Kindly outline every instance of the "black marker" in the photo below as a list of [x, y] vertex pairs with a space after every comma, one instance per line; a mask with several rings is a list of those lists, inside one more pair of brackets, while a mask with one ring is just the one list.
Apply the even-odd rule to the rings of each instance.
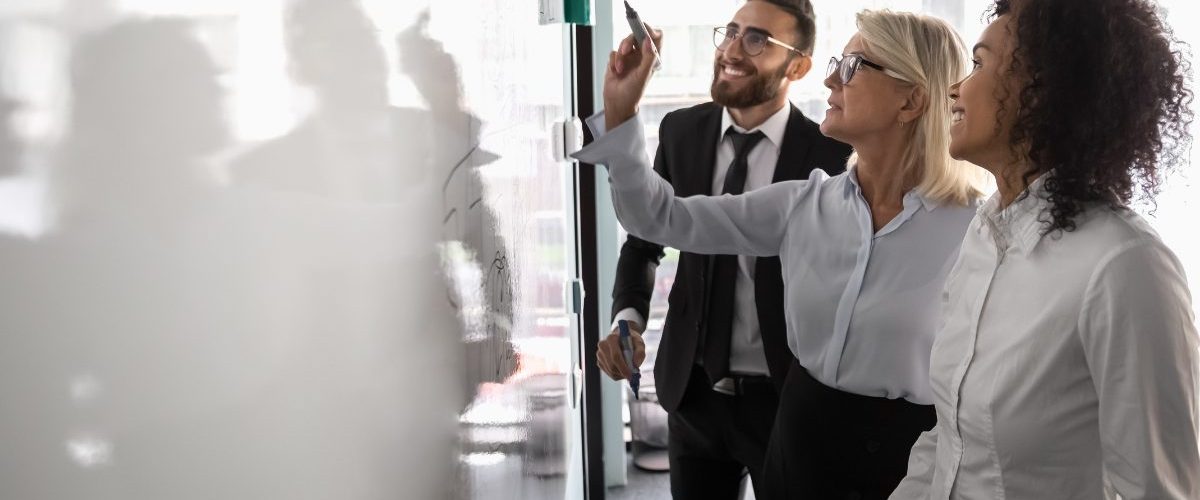
[[633, 350], [631, 342], [630, 331], [626, 320], [618, 320], [619, 334], [619, 341], [621, 346], [624, 359], [630, 369], [631, 375], [629, 382], [631, 389], [635, 396], [635, 399], [639, 399], [640, 371], [634, 364]]
[[[625, 1], [626, 17], [635, 38], [638, 44], [638, 50], [641, 50], [649, 33], [646, 26], [637, 13], [630, 5], [627, 0]], [[661, 59], [652, 38], [650, 42], [651, 51], [655, 60], [653, 69], [658, 70], [661, 66]]]

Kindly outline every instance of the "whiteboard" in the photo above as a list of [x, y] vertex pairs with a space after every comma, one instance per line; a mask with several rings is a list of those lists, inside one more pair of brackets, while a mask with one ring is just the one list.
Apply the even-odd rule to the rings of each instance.
[[566, 285], [575, 275], [573, 204], [565, 167], [551, 159], [548, 142], [551, 123], [569, 113], [562, 26], [538, 26], [534, 7], [520, 13], [501, 0], [418, 2], [331, 0], [260, 0], [253, 2], [28, 0], [0, 12], [0, 292], [0, 498], [564, 498], [580, 487], [578, 411], [571, 402], [572, 343], [578, 325], [566, 308]]

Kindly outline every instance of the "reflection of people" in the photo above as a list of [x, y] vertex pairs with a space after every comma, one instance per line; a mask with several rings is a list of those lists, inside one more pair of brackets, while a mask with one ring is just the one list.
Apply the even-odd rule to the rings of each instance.
[[130, 228], [152, 221], [173, 225], [216, 187], [207, 176], [202, 161], [225, 145], [229, 135], [224, 122], [221, 89], [216, 80], [217, 70], [205, 48], [192, 37], [188, 23], [174, 20], [127, 21], [83, 39], [72, 60], [72, 113], [60, 161], [52, 175], [55, 210], [64, 218], [59, 222], [70, 228], [87, 220], [129, 224]]
[[[760, 499], [766, 497], [761, 466], [778, 403], [778, 391], [793, 360], [787, 348], [781, 268], [778, 257], [709, 256], [683, 252], [680, 257], [655, 368], [657, 396], [668, 414], [671, 487], [674, 498], [737, 498], [743, 471], [748, 470]], [[788, 180], [805, 179], [815, 167], [834, 175], [844, 171], [850, 147], [821, 135], [817, 126], [788, 101], [787, 88], [810, 71], [815, 28], [813, 14], [808, 1], [771, 0], [748, 2], [717, 32], [711, 102], [668, 114], [662, 121], [654, 170], [670, 182], [678, 196], [734, 194]], [[655, 274], [664, 247], [630, 235], [622, 247], [613, 294], [614, 320], [625, 319], [636, 325], [632, 336], [637, 343], [646, 322]], [[597, 363], [616, 380], [625, 378], [624, 362], [615, 331], [599, 345]]]
[[312, 92], [314, 107], [299, 125], [286, 135], [261, 145], [236, 161], [230, 169], [234, 183], [343, 200], [394, 201], [429, 175], [428, 124], [425, 114], [389, 106], [387, 90], [388, 64], [373, 24], [355, 0], [297, 0], [289, 8], [286, 19], [286, 44], [291, 74], [296, 82]]
[[951, 130], [950, 153], [995, 173], [1000, 190], [983, 206], [964, 239], [961, 256], [948, 280], [946, 310], [932, 354], [931, 377], [939, 425], [922, 436], [912, 451], [908, 476], [891, 498], [1185, 499], [1200, 499], [1200, 453], [1197, 441], [1198, 337], [1186, 280], [1180, 263], [1144, 219], [1126, 208], [1135, 191], [1152, 197], [1166, 170], [1187, 160], [1191, 98], [1187, 64], [1159, 16], [1157, 3], [1143, 0], [1016, 2], [1001, 0], [994, 3], [994, 17], [973, 51], [975, 71], [951, 89], [956, 121]]
[[974, 167], [950, 160], [945, 146], [950, 117], [947, 89], [965, 70], [962, 43], [949, 25], [933, 17], [886, 11], [864, 11], [857, 16], [858, 33], [849, 40], [842, 57], [832, 61], [825, 85], [831, 89], [830, 106], [820, 131], [855, 147], [849, 172], [832, 177], [815, 170], [808, 179], [779, 183], [736, 196], [678, 198], [670, 184], [653, 173], [643, 152], [643, 133], [634, 113], [653, 65], [628, 37], [611, 59], [604, 87], [607, 133], [576, 156], [582, 160], [609, 166], [617, 216], [633, 235], [688, 251], [763, 256], [779, 255], [782, 261], [789, 346], [796, 357], [785, 382], [764, 467], [769, 498], [885, 498], [904, 476], [908, 452], [917, 436], [935, 423], [927, 364], [941, 301], [941, 289], [981, 192], [974, 184], [982, 172]]
[[[192, 36], [190, 23], [174, 20], [128, 20], [79, 39], [71, 61], [71, 108], [66, 136], [50, 177], [52, 211], [58, 215], [53, 231], [28, 245], [30, 252], [4, 255], [6, 300], [0, 301], [6, 337], [3, 365], [1, 392], [7, 408], [34, 408], [4, 427], [3, 463], [17, 456], [25, 467], [1, 467], [0, 497], [69, 498], [85, 493], [100, 499], [124, 495], [155, 497], [172, 496], [160, 489], [204, 466], [177, 440], [179, 419], [209, 405], [226, 404], [233, 397], [215, 380], [244, 373], [228, 367], [214, 371], [214, 359], [240, 367], [247, 359], [220, 347], [237, 338], [244, 354], [257, 352], [239, 329], [229, 324], [230, 311], [240, 306], [240, 287], [223, 279], [214, 242], [225, 242], [213, 217], [219, 190], [205, 177], [204, 158], [224, 146], [226, 136], [216, 69], [204, 47]], [[128, 475], [110, 473], [115, 460]], [[248, 390], [253, 382], [244, 376], [242, 389]]]
[[[298, 249], [286, 249], [278, 259], [295, 281], [287, 293], [304, 303], [298, 307], [321, 311], [296, 327], [320, 335], [333, 335], [347, 343], [373, 335], [391, 340], [384, 329], [411, 331], [411, 317], [422, 317], [420, 331], [435, 338], [419, 342], [423, 346], [457, 349], [453, 364], [435, 356], [404, 363], [403, 370], [428, 366], [437, 383], [420, 385], [433, 388], [452, 381], [455, 389], [428, 398], [434, 403], [453, 394], [456, 409], [466, 409], [481, 382], [502, 382], [516, 367], [507, 319], [511, 316], [512, 293], [504, 261], [494, 223], [468, 227], [454, 240], [477, 243], [467, 263], [486, 274], [498, 274], [500, 279], [468, 281], [464, 286], [476, 291], [490, 285], [495, 292], [483, 308], [458, 307], [459, 315], [471, 315], [481, 310], [496, 313], [482, 318], [463, 318], [468, 330], [465, 334], [445, 299], [449, 294], [435, 254], [444, 213], [438, 213], [438, 195], [446, 188], [452, 167], [462, 176], [475, 175], [471, 161], [458, 161], [471, 152], [478, 124], [455, 98], [448, 107], [434, 94], [441, 86], [457, 90], [461, 84], [453, 58], [423, 33], [424, 17], [398, 37], [401, 58], [424, 57], [424, 64], [401, 68], [414, 82], [438, 82], [417, 87], [429, 103], [429, 109], [398, 108], [389, 103], [387, 80], [390, 67], [374, 24], [358, 0], [294, 0], [286, 10], [286, 46], [291, 77], [313, 94], [313, 109], [291, 132], [259, 145], [233, 161], [229, 173], [238, 189], [269, 192], [290, 204], [310, 204], [321, 209], [311, 215], [303, 210], [283, 215]], [[459, 216], [469, 221], [489, 220], [485, 202], [465, 203]], [[407, 438], [414, 443], [438, 439], [441, 425], [416, 426], [423, 436]], [[395, 244], [417, 254], [401, 258], [381, 250]], [[420, 284], [426, 293], [397, 300], [398, 294]], [[460, 129], [459, 123], [475, 125], [473, 130]], [[434, 405], [422, 418], [442, 408]], [[391, 275], [395, 266], [405, 275]]]
[[[410, 79], [428, 106], [428, 122], [434, 139], [429, 164], [441, 184], [443, 240], [448, 249], [446, 259], [451, 267], [467, 266], [479, 272], [480, 278], [462, 279], [474, 273], [452, 272], [459, 290], [450, 298], [462, 315], [470, 315], [472, 310], [482, 311], [481, 317], [464, 317], [467, 327], [466, 350], [467, 382], [472, 389], [481, 382], [501, 382], [516, 370], [516, 353], [510, 341], [514, 300], [508, 246], [500, 232], [499, 223], [487, 200], [487, 194], [479, 168], [498, 159], [496, 155], [479, 147], [482, 121], [463, 106], [461, 77], [457, 64], [441, 43], [427, 33], [430, 16], [425, 10], [414, 23], [397, 36], [400, 71]], [[467, 302], [480, 299], [482, 304], [472, 305]], [[479, 299], [472, 298], [481, 287]]]
[[281, 498], [298, 499], [414, 497], [441, 498], [452, 487], [461, 354], [453, 316], [438, 289], [434, 207], [412, 194], [408, 203], [356, 203], [322, 197], [281, 195], [271, 190], [213, 188], [197, 165], [222, 145], [221, 97], [214, 65], [186, 22], [134, 19], [80, 40], [72, 62], [72, 121], [54, 177], [56, 202], [66, 204], [55, 232], [39, 240], [19, 260], [1, 246], [0, 313], [0, 400], [4, 401], [5, 425], [0, 427], [0, 498]]

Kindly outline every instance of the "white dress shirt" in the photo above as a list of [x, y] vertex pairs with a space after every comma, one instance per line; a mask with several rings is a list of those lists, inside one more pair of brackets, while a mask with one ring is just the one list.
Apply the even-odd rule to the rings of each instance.
[[[721, 138], [717, 145], [711, 194], [719, 196], [723, 192], [725, 176], [735, 156], [732, 140], [725, 132], [732, 127], [736, 132], [743, 133], [761, 132], [766, 136], [752, 148], [747, 159], [749, 167], [744, 190], [748, 192], [771, 184], [773, 179], [788, 121], [790, 117], [791, 107], [785, 105], [755, 129], [744, 129], [736, 124], [726, 108], [722, 111]], [[765, 375], [769, 373], [763, 348], [755, 298], [754, 277], [757, 257], [739, 256], [735, 286], [729, 369], [731, 373]], [[624, 319], [645, 326], [646, 322], [634, 308], [624, 308], [615, 317], [614, 322]]]
[[[1087, 208], [1077, 219], [1077, 230], [1043, 236], [1039, 219], [1048, 204], [1038, 196], [1027, 196], [1001, 211], [995, 195], [973, 221], [945, 288], [946, 315], [933, 347], [931, 374], [938, 420], [936, 427], [919, 438], [912, 452], [907, 476], [891, 499], [1051, 499], [1055, 500], [1138, 499], [1200, 499], [1200, 454], [1197, 443], [1197, 337], [1188, 289], [1179, 261], [1139, 215], [1098, 205]], [[1030, 188], [1040, 194], [1044, 177]]]
[[833, 177], [815, 169], [808, 180], [776, 183], [742, 195], [675, 197], [671, 185], [653, 172], [645, 152], [642, 124], [635, 116], [573, 156], [588, 163], [608, 165], [616, 214], [629, 232], [646, 240], [697, 253], [781, 257], [789, 346], [801, 365], [822, 384], [847, 392], [874, 397], [901, 398], [920, 404], [932, 404], [928, 373], [929, 354], [940, 311], [940, 293], [975, 208], [942, 204], [911, 191], [904, 196], [902, 212], [876, 233], [871, 215], [853, 171]]

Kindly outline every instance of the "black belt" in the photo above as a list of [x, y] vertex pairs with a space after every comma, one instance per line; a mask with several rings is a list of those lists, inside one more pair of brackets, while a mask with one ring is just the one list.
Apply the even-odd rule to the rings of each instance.
[[731, 374], [713, 385], [712, 388], [715, 392], [731, 396], [740, 396], [758, 394], [775, 394], [775, 387], [769, 376], [761, 375], [741, 375]]

